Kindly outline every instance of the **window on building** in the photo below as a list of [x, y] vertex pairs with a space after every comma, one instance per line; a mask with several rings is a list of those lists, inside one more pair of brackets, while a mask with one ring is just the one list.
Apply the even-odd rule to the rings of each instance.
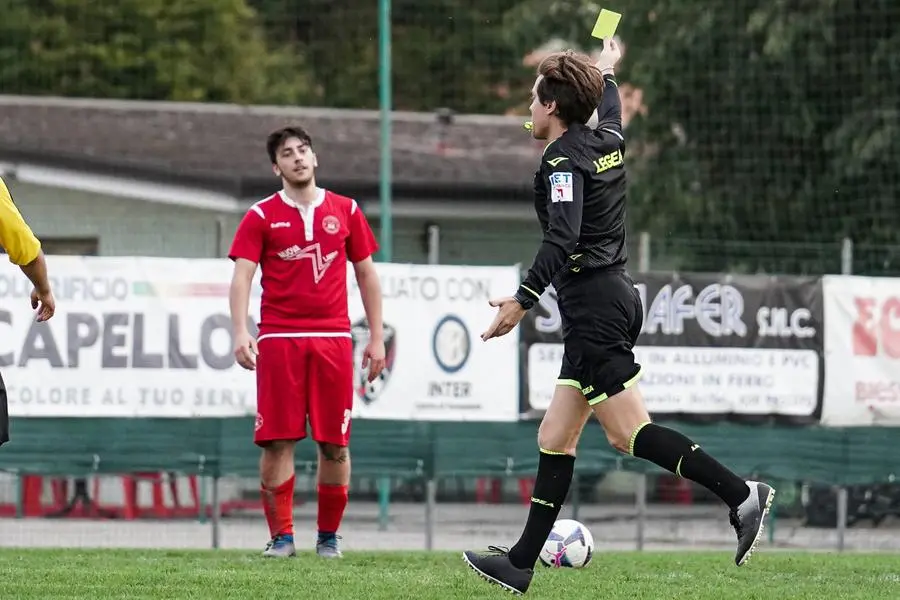
[[[40, 238], [43, 251], [47, 255], [83, 255], [94, 256], [98, 255], [99, 246], [99, 242], [98, 238], [54, 238]], [[0, 246], [0, 255], [5, 255], [6, 251]]]
[[54, 238], [41, 238], [41, 242], [44, 253], [48, 255], [81, 255], [94, 256], [98, 255], [99, 249], [99, 238]]
[[[75, 255], [94, 256], [98, 255], [99, 249], [99, 242], [98, 238], [54, 238], [40, 238], [42, 249], [46, 255]], [[0, 245], [0, 255], [5, 255], [7, 254], [4, 248]]]

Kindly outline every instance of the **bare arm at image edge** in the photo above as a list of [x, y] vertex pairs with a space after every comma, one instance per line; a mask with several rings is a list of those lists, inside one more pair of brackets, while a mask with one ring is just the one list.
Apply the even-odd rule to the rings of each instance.
[[[11, 196], [2, 179], [0, 179], [0, 244], [5, 250], [11, 262], [21, 267], [32, 281], [36, 288], [49, 287], [46, 277], [46, 269], [36, 269], [31, 266], [38, 262], [43, 263], [41, 244], [22, 217], [12, 200]], [[34, 271], [34, 276], [39, 277], [43, 273], [45, 281], [36, 281], [28, 271]]]
[[38, 320], [44, 321], [52, 317], [55, 311], [55, 302], [51, 292], [46, 263], [40, 243], [17, 209], [4, 182], [0, 178], [0, 244], [8, 255], [11, 262], [18, 265], [34, 286], [31, 299], [33, 308], [38, 309]]

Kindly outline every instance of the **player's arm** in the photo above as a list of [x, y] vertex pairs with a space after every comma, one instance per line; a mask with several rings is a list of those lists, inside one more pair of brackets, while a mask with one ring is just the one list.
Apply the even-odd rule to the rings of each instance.
[[0, 178], [0, 244], [7, 253], [10, 261], [18, 266], [34, 286], [31, 296], [32, 308], [37, 309], [37, 321], [46, 321], [55, 314], [55, 301], [51, 289], [46, 261], [39, 241], [18, 211], [4, 182]]
[[249, 301], [252, 284], [257, 268], [257, 263], [243, 258], [236, 258], [229, 292], [229, 302], [231, 318], [234, 334], [249, 332], [248, 322], [249, 308]]
[[353, 201], [350, 209], [349, 222], [349, 234], [347, 240], [347, 256], [353, 265], [356, 279], [358, 284], [372, 339], [383, 340], [382, 304], [382, 296], [380, 282], [372, 256], [379, 248], [373, 232], [365, 216], [357, 203]]
[[378, 250], [378, 244], [367, 220], [355, 200], [351, 206], [349, 221], [349, 235], [347, 239], [347, 255], [353, 266], [370, 332], [370, 339], [364, 351], [362, 368], [368, 368], [368, 381], [372, 382], [380, 375], [385, 366], [385, 350], [383, 329], [382, 294], [380, 282], [372, 256]]
[[0, 178], [0, 244], [5, 250], [11, 262], [19, 266], [36, 288], [41, 291], [49, 291], [50, 288], [45, 259], [41, 248], [41, 244], [23, 218], [13, 202], [10, 193]]
[[564, 266], [569, 255], [575, 250], [580, 234], [582, 216], [584, 180], [581, 174], [568, 158], [559, 153], [550, 152], [542, 158], [541, 176], [545, 177], [548, 185], [548, 194], [547, 203], [549, 215], [549, 224], [532, 265], [514, 297], [524, 308], [529, 309], [538, 301], [555, 274]]
[[370, 256], [359, 262], [355, 262], [353, 266], [363, 305], [370, 331], [370, 339], [383, 341], [382, 293], [379, 278], [373, 260]]
[[261, 209], [255, 207], [248, 211], [237, 228], [228, 257], [235, 262], [229, 290], [229, 303], [234, 339], [234, 353], [239, 364], [246, 369], [255, 369], [255, 356], [258, 352], [255, 341], [249, 333], [248, 321], [249, 315], [249, 302], [252, 282], [263, 253], [265, 224], [265, 216]]
[[368, 256], [363, 260], [353, 263], [356, 278], [370, 331], [370, 338], [364, 350], [362, 367], [368, 369], [367, 381], [372, 382], [382, 373], [385, 366], [385, 348], [383, 330], [382, 305], [382, 296], [379, 278], [372, 257]]

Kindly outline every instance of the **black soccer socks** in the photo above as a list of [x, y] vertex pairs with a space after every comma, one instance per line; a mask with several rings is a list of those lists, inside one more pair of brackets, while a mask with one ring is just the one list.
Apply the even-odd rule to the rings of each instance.
[[541, 449], [538, 469], [531, 500], [531, 504], [525, 528], [519, 540], [510, 550], [508, 556], [511, 563], [519, 569], [529, 569], [533, 568], [559, 514], [568, 492], [573, 477], [575, 457], [564, 453], [552, 453]]
[[730, 507], [735, 507], [742, 503], [749, 496], [749, 488], [743, 479], [739, 477], [702, 450], [698, 445], [677, 431], [652, 423], [647, 423], [638, 429], [633, 435], [629, 452], [635, 456], [652, 462], [677, 475], [691, 480], [702, 485], [718, 496]]

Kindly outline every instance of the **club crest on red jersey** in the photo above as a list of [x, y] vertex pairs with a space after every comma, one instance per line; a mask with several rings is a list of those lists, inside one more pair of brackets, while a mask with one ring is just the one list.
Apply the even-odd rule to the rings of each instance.
[[328, 215], [323, 218], [322, 225], [323, 229], [325, 232], [333, 235], [338, 233], [340, 230], [340, 222], [338, 218], [332, 215]]

